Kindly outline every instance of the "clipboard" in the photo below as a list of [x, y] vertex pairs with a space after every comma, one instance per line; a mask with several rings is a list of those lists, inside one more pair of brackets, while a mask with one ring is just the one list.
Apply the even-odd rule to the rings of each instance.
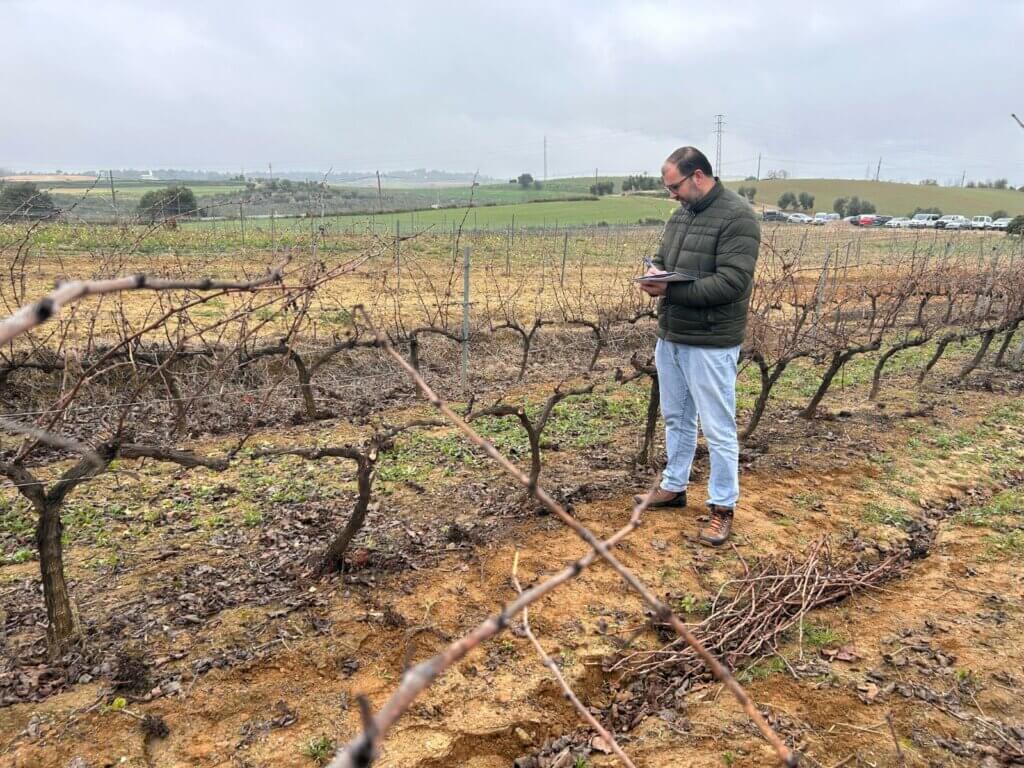
[[645, 275], [634, 278], [634, 282], [664, 283], [691, 282], [703, 277], [703, 273], [689, 270], [679, 270], [681, 271], [667, 272], [657, 275]]

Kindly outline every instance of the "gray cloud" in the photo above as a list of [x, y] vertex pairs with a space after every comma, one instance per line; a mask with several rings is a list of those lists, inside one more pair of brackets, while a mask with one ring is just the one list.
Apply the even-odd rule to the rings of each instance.
[[8, 67], [0, 126], [0, 165], [22, 168], [183, 167], [230, 170], [261, 167], [269, 160], [279, 169], [390, 169], [420, 166], [474, 171], [497, 176], [542, 170], [541, 140], [547, 134], [551, 175], [654, 170], [671, 147], [690, 142], [713, 152], [714, 114], [726, 114], [723, 166], [725, 175], [752, 173], [762, 153], [762, 169], [785, 168], [795, 175], [860, 177], [882, 157], [882, 177], [900, 179], [1005, 176], [1024, 184], [1024, 134], [1008, 114], [1024, 112], [1023, 68], [1017, 47], [1024, 38], [1024, 3], [993, 0], [967, 8], [956, 2], [861, 3], [815, 8], [805, 4], [733, 2], [716, 9], [697, 2], [430, 3], [99, 2], [0, 2]]

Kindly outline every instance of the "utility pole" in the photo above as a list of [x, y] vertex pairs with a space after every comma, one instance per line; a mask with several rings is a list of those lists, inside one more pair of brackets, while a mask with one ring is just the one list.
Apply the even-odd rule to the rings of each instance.
[[760, 178], [761, 162], [761, 153], [759, 153], [758, 156], [758, 161], [757, 168], [756, 179], [758, 182]]
[[1011, 117], [1018, 123], [1023, 130], [1024, 128], [1024, 124], [1021, 120], [1015, 113], [1011, 113]]
[[382, 211], [382, 194], [380, 174], [378, 169], [376, 172], [378, 195], [378, 208], [381, 213]]
[[547, 139], [546, 134], [543, 139], [543, 178], [546, 183], [548, 177], [547, 154]]
[[876, 168], [876, 172], [875, 174], [874, 181], [877, 182], [879, 181], [882, 158], [880, 157]]
[[964, 187], [966, 176], [966, 170], [964, 170], [962, 174], [961, 181], [959, 187]]
[[721, 154], [724, 114], [717, 114], [715, 131], [716, 135], [716, 159], [713, 173], [722, 176], [721, 159]]

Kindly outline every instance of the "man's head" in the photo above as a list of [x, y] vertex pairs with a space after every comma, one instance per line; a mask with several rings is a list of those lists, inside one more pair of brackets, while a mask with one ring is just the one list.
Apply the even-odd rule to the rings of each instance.
[[710, 162], [702, 152], [691, 146], [678, 148], [668, 156], [662, 167], [662, 180], [669, 193], [671, 198], [691, 206], [698, 201], [713, 188], [715, 183]]

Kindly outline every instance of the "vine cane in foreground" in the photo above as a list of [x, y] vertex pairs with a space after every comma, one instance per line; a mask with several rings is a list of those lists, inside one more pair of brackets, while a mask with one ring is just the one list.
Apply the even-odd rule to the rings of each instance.
[[[610, 749], [627, 768], [635, 768], [635, 765], [617, 742], [612, 734], [607, 731], [584, 705], [568, 684], [555, 662], [544, 650], [531, 628], [529, 621], [529, 610], [525, 606], [522, 612], [523, 628], [526, 635], [533, 645], [544, 665], [552, 674], [563, 690], [564, 694], [578, 711], [582, 717], [597, 733], [604, 741]], [[513, 563], [511, 576], [515, 589], [519, 595], [523, 592], [517, 573], [520, 552], [516, 550]]]
[[226, 290], [248, 291], [282, 281], [285, 267], [290, 263], [290, 255], [262, 277], [249, 281], [216, 280], [209, 278], [194, 280], [181, 280], [158, 278], [142, 274], [103, 280], [78, 280], [61, 283], [49, 294], [38, 301], [25, 305], [9, 316], [0, 320], [0, 343], [6, 343], [21, 334], [45, 322], [58, 314], [64, 306], [88, 296], [135, 290], [188, 290], [201, 291]]
[[380, 334], [362, 305], [358, 305], [353, 309], [362, 314], [367, 326], [376, 337], [380, 345], [406, 372], [430, 403], [434, 406], [468, 439], [491, 457], [497, 464], [522, 485], [549, 511], [557, 517], [602, 557], [632, 589], [637, 592], [654, 612], [654, 619], [670, 625], [676, 633], [690, 645], [713, 674], [734, 696], [764, 737], [775, 750], [780, 761], [787, 766], [796, 766], [798, 757], [796, 753], [789, 749], [764, 718], [746, 692], [727, 668], [699, 642], [669, 607], [662, 602], [628, 569], [624, 566], [592, 532], [569, 515], [560, 504], [481, 436], [437, 395], [415, 369], [397, 352], [387, 339]]
[[[506, 605], [498, 615], [489, 617], [468, 634], [453, 642], [440, 653], [405, 672], [398, 688], [374, 717], [369, 717], [363, 708], [364, 731], [337, 753], [327, 768], [364, 768], [372, 764], [376, 758], [378, 746], [390, 728], [408, 708], [416, 697], [431, 684], [433, 680], [482, 642], [500, 633], [508, 628], [510, 618], [555, 589], [578, 575], [597, 559], [597, 551], [591, 548], [586, 554], [547, 580], [525, 591], [514, 601]], [[628, 523], [604, 542], [605, 548], [612, 548], [638, 527], [647, 505], [646, 500], [635, 507]], [[657, 484], [648, 489], [653, 493]], [[360, 698], [361, 708], [366, 699]]]

